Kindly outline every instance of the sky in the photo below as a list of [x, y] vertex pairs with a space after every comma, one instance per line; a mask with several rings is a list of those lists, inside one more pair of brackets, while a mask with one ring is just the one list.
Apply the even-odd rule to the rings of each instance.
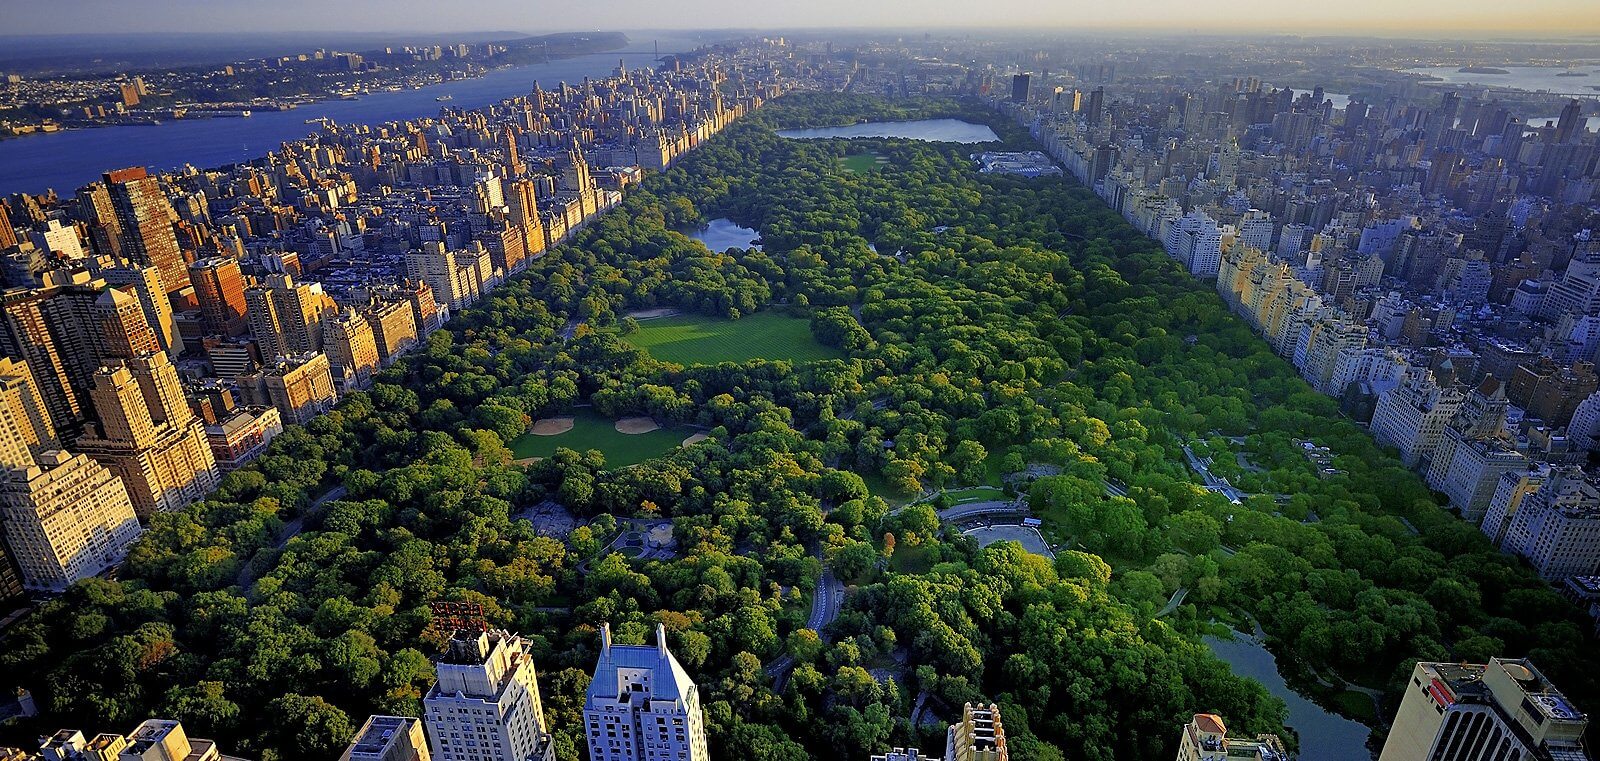
[[6, 0], [0, 0], [0, 33], [33, 34], [144, 32], [357, 31], [395, 32], [504, 30], [532, 33], [579, 30], [879, 27], [934, 29], [954, 27], [1088, 28], [1294, 32], [1309, 35], [1352, 32], [1413, 33], [1418, 37], [1600, 34], [1600, 0], [1342, 0], [1330, 2], [1299, 0], [877, 0], [437, 0]]

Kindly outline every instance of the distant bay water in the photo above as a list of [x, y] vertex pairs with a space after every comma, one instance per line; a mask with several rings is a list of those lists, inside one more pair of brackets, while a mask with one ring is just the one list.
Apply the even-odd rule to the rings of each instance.
[[[536, 82], [548, 91], [563, 81], [574, 83], [609, 76], [622, 60], [630, 67], [652, 66], [658, 43], [661, 55], [691, 51], [701, 42], [687, 37], [658, 38], [632, 32], [629, 45], [621, 50], [495, 70], [481, 77], [398, 91], [373, 93], [354, 100], [327, 100], [286, 111], [255, 111], [251, 117], [168, 121], [156, 126], [122, 126], [87, 128], [0, 140], [0, 194], [19, 192], [41, 193], [50, 188], [65, 196], [109, 170], [136, 165], [167, 171], [188, 164], [204, 168], [245, 161], [277, 149], [281, 143], [304, 138], [318, 129], [306, 120], [324, 117], [342, 124], [373, 124], [436, 115], [442, 107], [477, 108], [531, 92]], [[435, 100], [449, 95], [447, 103]]]

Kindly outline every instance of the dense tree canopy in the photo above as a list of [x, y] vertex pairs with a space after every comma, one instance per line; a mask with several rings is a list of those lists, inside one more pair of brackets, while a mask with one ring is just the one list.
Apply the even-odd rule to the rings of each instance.
[[[1278, 730], [1283, 706], [1254, 683], [1235, 678], [1194, 636], [1219, 612], [1255, 618], [1288, 664], [1382, 686], [1411, 659], [1531, 655], [1581, 702], [1596, 695], [1600, 672], [1572, 607], [1438, 506], [1418, 479], [1314, 393], [1216, 298], [1082, 188], [1059, 178], [1023, 179], [974, 173], [961, 146], [896, 141], [789, 141], [771, 128], [889, 116], [952, 115], [991, 122], [1013, 144], [1026, 139], [992, 115], [947, 101], [903, 106], [849, 96], [795, 94], [767, 106], [630, 195], [621, 207], [505, 284], [328, 415], [282, 434], [268, 453], [185, 513], [157, 516], [117, 581], [87, 580], [8, 632], [0, 664], [36, 693], [44, 714], [14, 729], [19, 739], [64, 725], [113, 730], [151, 714], [183, 719], [195, 734], [267, 760], [330, 755], [369, 712], [417, 714], [438, 642], [426, 604], [439, 599], [482, 602], [492, 622], [532, 637], [548, 714], [565, 758], [579, 757], [581, 698], [603, 621], [622, 642], [642, 642], [658, 622], [704, 691], [714, 758], [795, 758], [941, 741], [908, 719], [919, 692], [946, 718], [966, 700], [1000, 701], [1017, 759], [1168, 757], [1190, 712], [1218, 710], [1242, 731]], [[628, 311], [663, 306], [725, 318], [782, 309], [809, 318], [815, 337], [848, 357], [800, 365], [771, 361], [689, 367], [657, 361], [622, 339]], [[565, 450], [523, 469], [507, 448], [536, 419], [577, 405], [703, 427], [711, 439], [633, 468], [607, 468], [603, 453]], [[891, 513], [888, 496], [1005, 478], [1069, 547], [1051, 563], [1007, 542], [980, 549], [922, 505]], [[602, 551], [627, 517], [670, 518], [679, 555], [644, 561]], [[1239, 505], [1200, 487], [1184, 465], [1181, 443], [1201, 440], [1204, 452], [1237, 450], [1261, 467], [1246, 472], [1217, 457], [1217, 471], [1256, 496]], [[712, 252], [677, 230], [715, 215], [761, 230], [763, 247]], [[823, 560], [854, 587], [842, 614], [824, 633], [804, 629]], [[590, 522], [563, 540], [541, 535], [520, 513], [550, 499]], [[1322, 479], [1290, 442], [1300, 436], [1333, 448], [1343, 475]], [[851, 174], [836, 161], [865, 143], [888, 160], [874, 172]], [[786, 654], [796, 663], [780, 692], [763, 668]], [[1190, 592], [1169, 618], [1151, 618], [1179, 586]], [[569, 342], [557, 333], [574, 316], [587, 322]], [[314, 508], [314, 498], [339, 484], [348, 493]]]

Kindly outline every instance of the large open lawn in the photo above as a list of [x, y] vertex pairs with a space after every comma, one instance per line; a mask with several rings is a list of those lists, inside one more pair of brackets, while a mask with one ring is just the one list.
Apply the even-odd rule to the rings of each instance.
[[512, 442], [511, 448], [516, 458], [549, 457], [559, 448], [567, 448], [582, 452], [593, 448], [604, 453], [608, 467], [620, 467], [635, 464], [667, 452], [681, 444], [693, 431], [683, 428], [664, 428], [641, 434], [625, 434], [616, 430], [616, 422], [587, 409], [579, 409], [573, 413], [573, 428], [567, 432], [549, 436], [527, 433]]
[[759, 313], [732, 320], [696, 315], [685, 315], [642, 320], [638, 331], [623, 337], [630, 343], [646, 350], [656, 359], [685, 365], [748, 361], [754, 359], [784, 360], [802, 362], [844, 357], [840, 351], [818, 343], [811, 334], [809, 320], [771, 313]]
[[873, 171], [888, 163], [888, 159], [876, 153], [869, 151], [846, 156], [839, 159], [841, 167], [847, 171], [854, 173], [865, 173]]

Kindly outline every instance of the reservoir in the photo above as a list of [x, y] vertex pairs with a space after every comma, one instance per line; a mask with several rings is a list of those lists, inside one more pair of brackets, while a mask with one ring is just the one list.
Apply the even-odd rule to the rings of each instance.
[[779, 136], [792, 139], [864, 138], [900, 138], [932, 142], [947, 142], [971, 144], [1000, 141], [998, 136], [990, 127], [954, 119], [946, 118], [895, 122], [876, 122], [837, 127], [830, 127], [781, 130], [777, 132]]
[[[121, 126], [86, 128], [0, 140], [0, 194], [19, 192], [41, 193], [50, 188], [65, 196], [109, 170], [134, 165], [169, 171], [190, 164], [200, 169], [254, 159], [276, 149], [284, 142], [305, 138], [319, 128], [305, 121], [325, 117], [342, 124], [377, 124], [438, 114], [442, 105], [457, 109], [479, 108], [532, 91], [535, 82], [549, 91], [563, 81], [574, 84], [611, 75], [621, 60], [631, 67], [654, 66], [656, 40], [637, 38], [622, 50], [495, 70], [481, 77], [437, 84], [413, 90], [374, 93], [355, 100], [326, 100], [287, 111], [254, 111], [250, 117], [166, 121], [156, 126]], [[659, 40], [662, 55], [695, 49], [700, 41], [680, 37]], [[435, 100], [449, 95], [446, 104]]]
[[1260, 681], [1271, 694], [1285, 701], [1288, 714], [1286, 724], [1298, 733], [1300, 744], [1300, 761], [1354, 761], [1373, 758], [1365, 745], [1370, 732], [1366, 726], [1328, 711], [1291, 689], [1279, 672], [1274, 657], [1267, 649], [1244, 634], [1236, 633], [1231, 641], [1207, 635], [1204, 640], [1221, 660], [1227, 662], [1235, 675]]
[[686, 235], [701, 242], [711, 251], [720, 253], [730, 248], [751, 248], [762, 249], [759, 242], [760, 234], [755, 230], [740, 226], [726, 218], [719, 218], [710, 221], [706, 226], [698, 229], [681, 231]]

